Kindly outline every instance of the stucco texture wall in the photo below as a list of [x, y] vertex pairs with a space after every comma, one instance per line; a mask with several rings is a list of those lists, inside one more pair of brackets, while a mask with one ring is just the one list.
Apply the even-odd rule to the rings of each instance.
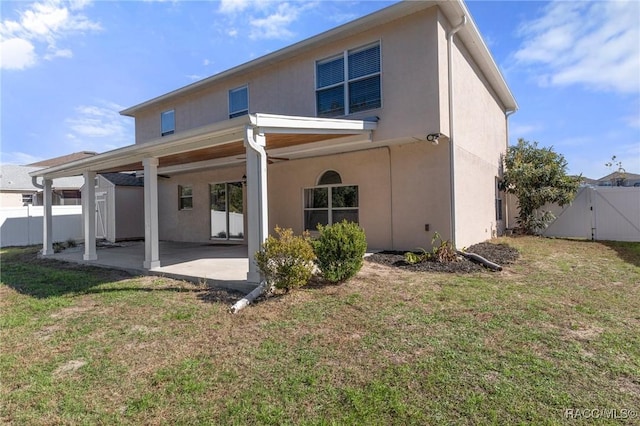
[[[315, 186], [324, 172], [332, 170], [340, 173], [344, 185], [357, 185], [359, 194], [359, 222], [367, 236], [369, 249], [388, 249], [407, 250], [422, 247], [429, 248], [434, 231], [438, 231], [446, 238], [448, 234], [449, 220], [448, 151], [444, 145], [435, 146], [426, 142], [411, 142], [401, 145], [298, 160], [276, 162], [268, 166], [268, 183], [269, 225], [271, 232], [276, 225], [291, 229], [300, 234], [304, 228], [303, 195], [304, 189]], [[239, 181], [245, 172], [244, 166], [174, 175], [169, 179], [159, 179], [159, 202], [161, 206], [159, 216], [160, 239], [166, 240], [202, 242], [210, 240], [210, 199], [209, 184]], [[178, 210], [178, 189], [180, 185], [193, 187], [193, 208], [189, 210]], [[429, 231], [425, 231], [425, 224], [429, 224]]]
[[496, 189], [495, 179], [500, 175], [501, 156], [506, 152], [506, 125], [504, 108], [490, 88], [483, 76], [462, 45], [456, 42], [453, 49], [454, 124], [455, 164], [456, 246], [463, 247], [492, 238], [501, 224], [497, 224], [495, 207]]
[[[22, 197], [22, 193], [4, 192], [0, 192], [0, 207], [20, 207], [24, 206]], [[34, 198], [35, 200], [35, 195]]]
[[258, 68], [220, 80], [196, 91], [161, 102], [140, 110], [136, 114], [136, 143], [143, 143], [160, 137], [160, 113], [174, 108], [176, 133], [228, 119], [228, 90], [244, 85], [249, 86], [249, 112], [255, 112], [303, 116], [316, 116], [315, 71], [315, 61], [341, 54], [345, 51], [376, 42], [381, 43], [382, 107], [350, 115], [346, 118], [361, 118], [375, 116], [380, 118], [378, 128], [374, 136], [376, 141], [399, 140], [408, 137], [423, 137], [439, 128], [438, 39], [437, 8], [432, 8], [415, 14], [309, 50], [290, 59]]

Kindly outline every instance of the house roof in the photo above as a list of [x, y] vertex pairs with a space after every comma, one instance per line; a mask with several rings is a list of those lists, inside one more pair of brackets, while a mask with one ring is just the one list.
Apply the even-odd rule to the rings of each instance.
[[517, 110], [518, 106], [516, 101], [493, 58], [465, 4], [462, 0], [430, 0], [426, 1], [402, 1], [383, 9], [294, 44], [230, 69], [126, 109], [119, 113], [133, 117], [137, 111], [152, 105], [178, 96], [182, 96], [224, 79], [292, 58], [302, 52], [318, 46], [330, 43], [425, 9], [435, 6], [439, 6], [450, 25], [454, 26], [461, 22], [463, 16], [467, 17], [468, 21], [456, 35], [465, 45], [478, 64], [507, 110]]
[[65, 164], [31, 171], [30, 176], [49, 179], [78, 175], [88, 171], [104, 173], [114, 171], [143, 170], [142, 159], [153, 157], [159, 159], [159, 167], [167, 171], [178, 171], [185, 163], [191, 163], [192, 169], [244, 163], [245, 150], [243, 141], [248, 127], [254, 128], [258, 133], [265, 134], [267, 152], [272, 155], [288, 154], [292, 158], [300, 158], [311, 155], [344, 152], [351, 146], [370, 142], [370, 135], [377, 127], [377, 121], [291, 116], [255, 113], [243, 116], [148, 141], [144, 143], [131, 145]]
[[627, 180], [640, 180], [640, 174], [636, 174], [627, 172], [615, 171], [597, 180], [599, 182], [608, 182], [614, 179], [623, 178]]
[[142, 177], [138, 177], [134, 174], [124, 173], [101, 173], [100, 175], [102, 176], [110, 182], [117, 186], [135, 186], [144, 187], [144, 181]]
[[29, 164], [28, 166], [45, 167], [49, 167], [63, 164], [67, 163], [81, 159], [97, 155], [97, 152], [89, 151], [82, 151], [78, 152], [45, 160]]
[[[30, 173], [43, 169], [42, 167], [12, 165], [0, 165], [0, 190], [5, 191], [38, 191], [41, 189], [35, 186], [34, 187]], [[82, 177], [63, 177], [54, 179], [52, 189], [78, 189], [83, 185], [84, 181]]]

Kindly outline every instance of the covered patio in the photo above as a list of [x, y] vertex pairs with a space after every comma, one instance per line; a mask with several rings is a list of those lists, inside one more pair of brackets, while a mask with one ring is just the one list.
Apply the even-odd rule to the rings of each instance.
[[184, 280], [199, 283], [205, 282], [210, 285], [246, 292], [250, 291], [255, 285], [247, 282], [246, 278], [249, 265], [246, 245], [228, 245], [159, 241], [159, 250], [163, 265], [152, 270], [144, 269], [143, 264], [145, 256], [145, 245], [143, 241], [133, 241], [110, 244], [98, 244], [96, 248], [97, 259], [92, 261], [83, 260], [84, 247], [82, 245], [47, 256], [54, 259], [95, 266], [122, 270], [134, 274], [165, 276], [170, 278]]
[[[43, 256], [53, 256], [52, 225], [52, 179], [81, 174], [84, 178], [86, 191], [82, 198], [84, 231], [84, 250], [81, 261], [109, 266], [104, 257], [110, 258], [111, 266], [134, 265], [134, 269], [169, 274], [179, 263], [203, 266], [200, 277], [212, 278], [228, 268], [221, 263], [207, 262], [198, 264], [197, 260], [209, 260], [205, 253], [191, 255], [187, 262], [177, 262], [178, 252], [171, 250], [171, 246], [160, 242], [159, 221], [158, 185], [158, 175], [216, 168], [242, 164], [246, 164], [247, 216], [247, 245], [244, 254], [244, 267], [229, 272], [233, 282], [242, 274], [246, 283], [256, 286], [262, 279], [253, 257], [269, 234], [267, 187], [267, 156], [284, 156], [293, 159], [332, 154], [364, 149], [372, 144], [372, 133], [377, 127], [377, 118], [370, 120], [351, 120], [277, 115], [256, 113], [154, 139], [148, 142], [132, 145], [66, 164], [35, 171], [30, 174], [35, 184], [43, 189], [44, 197]], [[97, 250], [95, 215], [96, 204], [94, 183], [97, 172], [139, 171], [144, 177], [144, 222], [145, 232], [143, 256], [135, 255], [120, 257], [110, 255], [108, 250]], [[216, 252], [224, 259], [223, 251]]]

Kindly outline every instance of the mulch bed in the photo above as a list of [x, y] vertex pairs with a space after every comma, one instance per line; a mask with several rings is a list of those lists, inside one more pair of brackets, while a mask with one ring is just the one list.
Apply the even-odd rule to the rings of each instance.
[[[384, 265], [396, 267], [411, 271], [441, 272], [456, 273], [468, 273], [484, 271], [490, 271], [490, 269], [461, 256], [454, 262], [441, 263], [433, 261], [426, 261], [414, 264], [407, 263], [404, 258], [404, 252], [394, 251], [383, 251], [364, 258], [368, 261]], [[514, 263], [519, 258], [519, 253], [516, 249], [504, 244], [495, 244], [484, 242], [468, 247], [465, 252], [478, 254], [488, 260], [503, 266]]]

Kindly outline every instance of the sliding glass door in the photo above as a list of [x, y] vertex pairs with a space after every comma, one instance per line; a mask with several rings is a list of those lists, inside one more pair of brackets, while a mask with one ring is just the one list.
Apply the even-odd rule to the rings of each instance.
[[229, 183], [218, 183], [210, 185], [211, 203], [211, 238], [229, 240], [242, 240], [244, 237], [244, 222], [243, 187], [241, 182], [231, 182]]

